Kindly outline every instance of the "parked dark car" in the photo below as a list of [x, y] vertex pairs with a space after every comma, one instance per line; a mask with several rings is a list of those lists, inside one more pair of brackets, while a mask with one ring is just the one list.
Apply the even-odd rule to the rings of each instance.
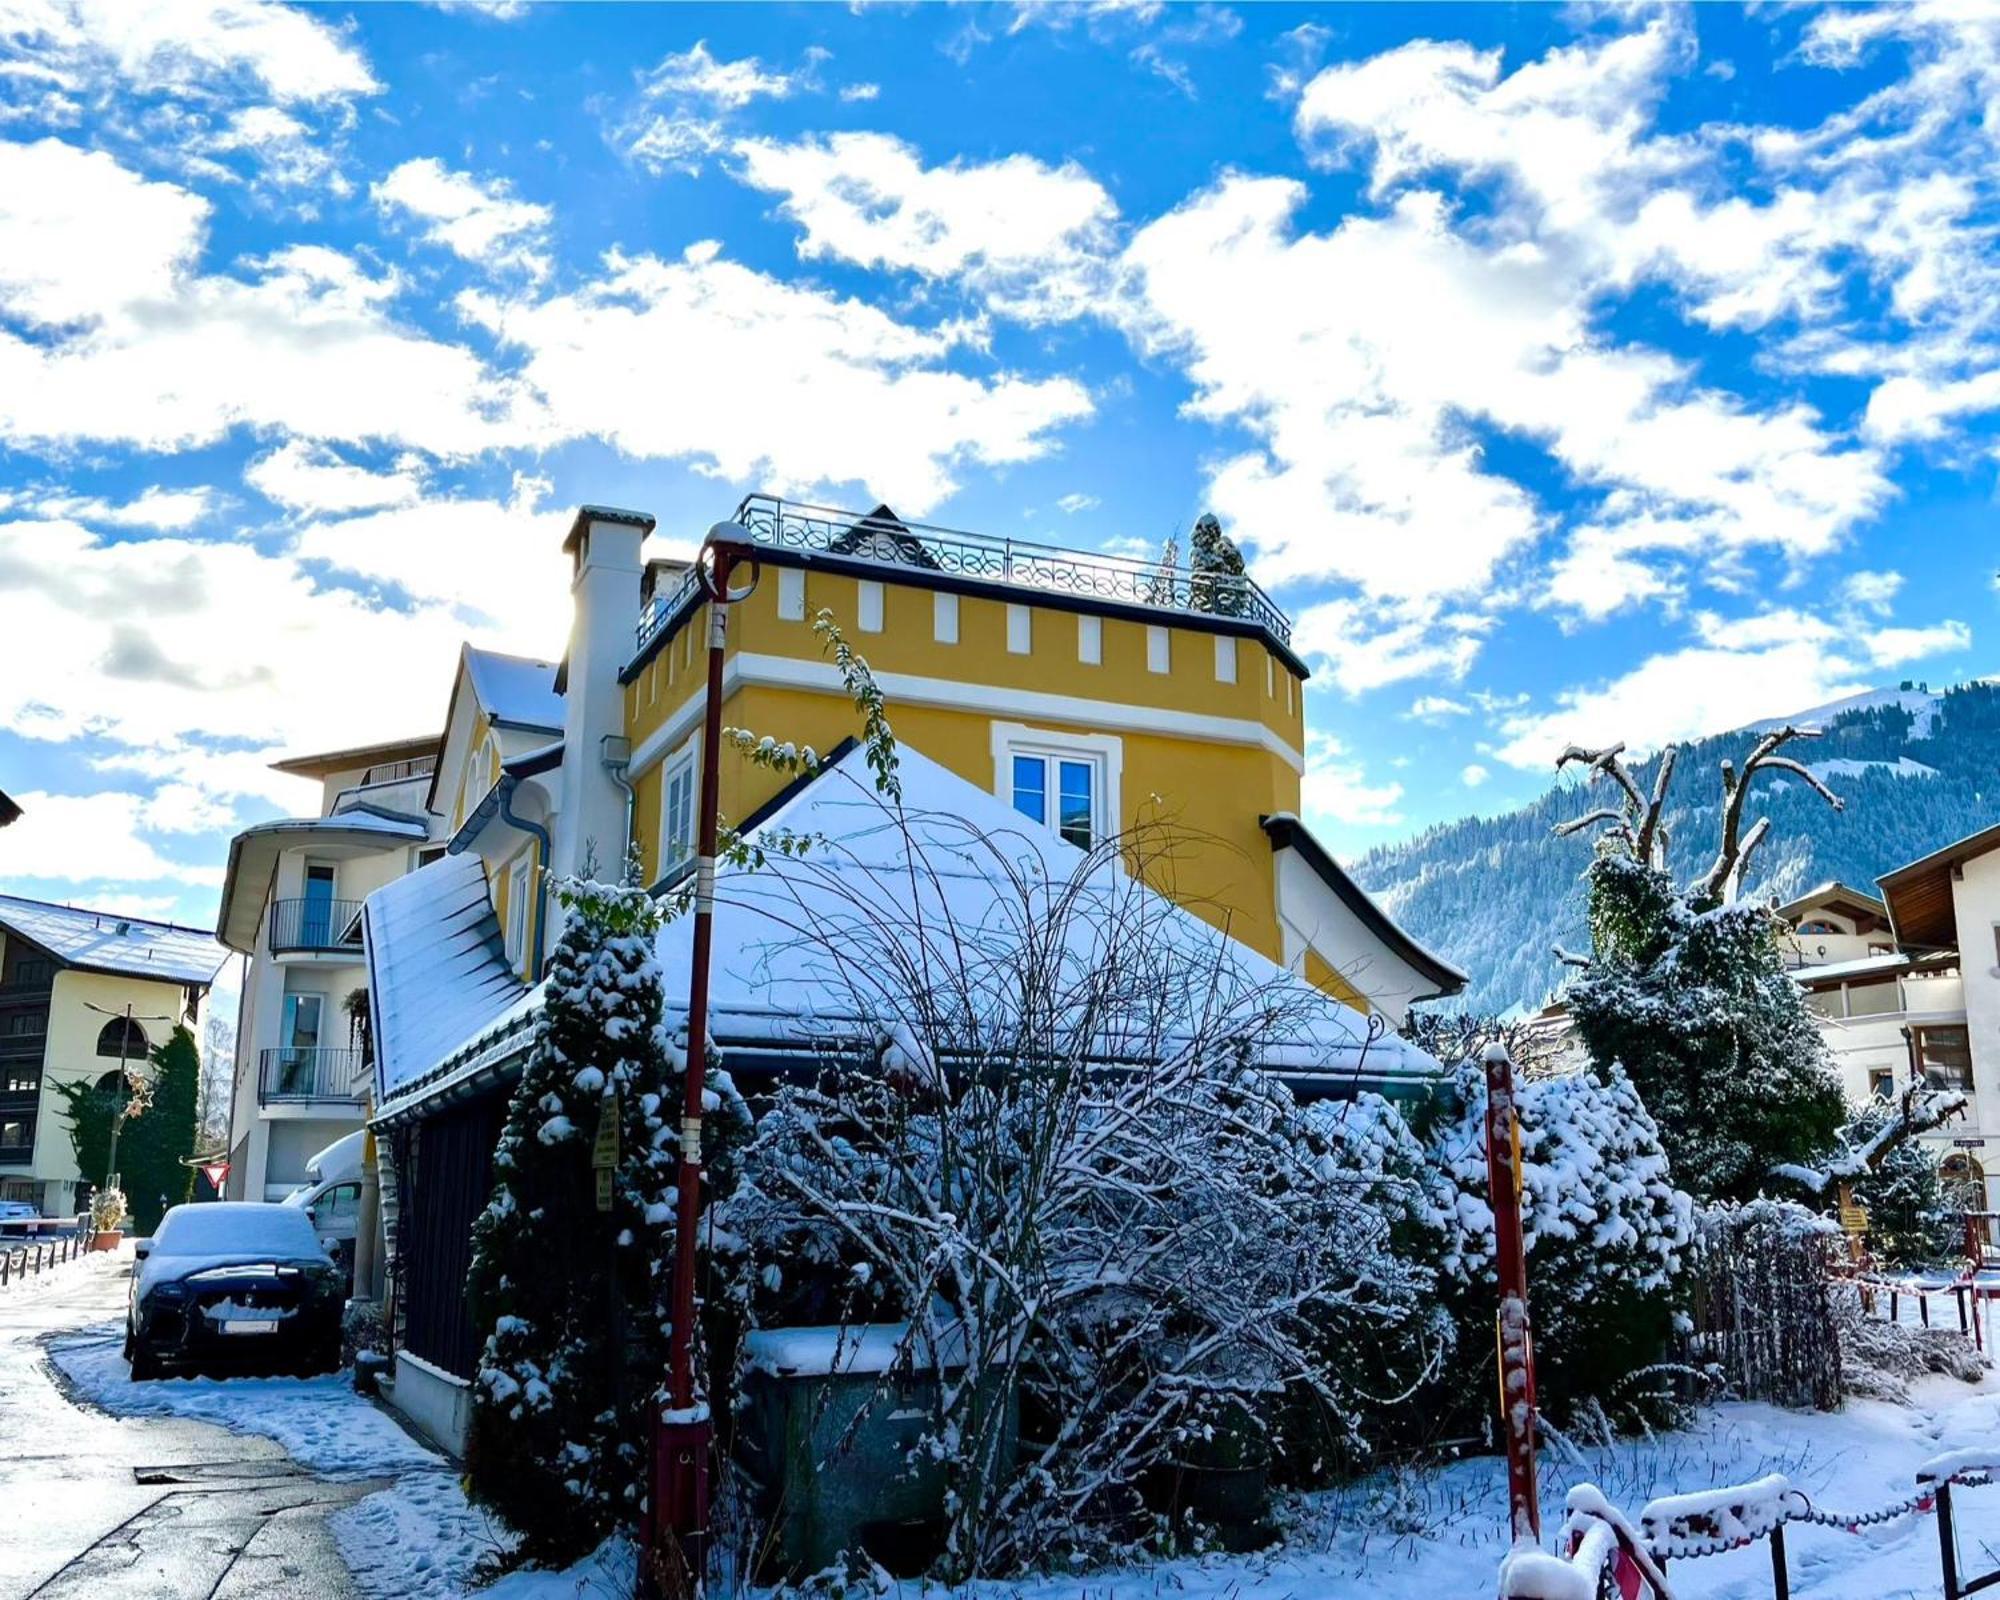
[[307, 1210], [270, 1202], [214, 1202], [176, 1206], [168, 1211], [150, 1239], [137, 1241], [124, 1350], [135, 1380], [156, 1378], [173, 1369], [333, 1370], [339, 1366], [342, 1313], [347, 1290], [342, 1274], [326, 1253]]

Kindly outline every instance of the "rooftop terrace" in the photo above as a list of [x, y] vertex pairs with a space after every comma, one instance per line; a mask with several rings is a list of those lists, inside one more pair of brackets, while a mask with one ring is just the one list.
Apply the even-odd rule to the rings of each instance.
[[[1064, 595], [1204, 617], [1228, 617], [1264, 631], [1282, 645], [1290, 646], [1291, 619], [1248, 577], [1197, 571], [1185, 566], [1136, 560], [1099, 551], [1081, 551], [905, 521], [882, 507], [866, 514], [758, 495], [745, 497], [733, 519], [747, 530], [754, 545], [840, 564], [873, 564], [910, 574], [930, 573], [1005, 589]], [[676, 587], [650, 599], [636, 632], [641, 652], [700, 593], [697, 572], [691, 568]]]

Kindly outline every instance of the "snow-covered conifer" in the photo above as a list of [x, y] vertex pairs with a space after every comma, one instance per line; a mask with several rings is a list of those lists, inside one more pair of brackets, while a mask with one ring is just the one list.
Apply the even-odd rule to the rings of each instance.
[[[637, 886], [558, 880], [554, 896], [568, 914], [553, 954], [533, 1047], [495, 1152], [493, 1197], [476, 1225], [468, 1288], [475, 1325], [489, 1330], [476, 1375], [467, 1467], [472, 1489], [521, 1533], [520, 1558], [562, 1566], [594, 1548], [614, 1526], [635, 1522], [641, 1509], [647, 1456], [646, 1405], [666, 1373], [678, 1162], [677, 1124], [684, 1088], [682, 1044], [666, 1034], [654, 941], [666, 910]], [[709, 1182], [726, 1184], [750, 1119], [726, 1074], [711, 1066], [705, 1153]], [[604, 1118], [615, 1119], [618, 1132], [610, 1210], [599, 1211], [592, 1153]]]

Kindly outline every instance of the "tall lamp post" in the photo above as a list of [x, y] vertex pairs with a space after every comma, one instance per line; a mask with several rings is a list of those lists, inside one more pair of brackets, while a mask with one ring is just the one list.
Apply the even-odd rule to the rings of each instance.
[[[173, 1017], [152, 1015], [135, 1018], [129, 1001], [120, 1012], [86, 1001], [86, 1009], [114, 1019], [122, 1019], [124, 1026], [121, 1034], [119, 1055], [121, 1086], [129, 1088], [129, 1046], [136, 1022], [157, 1022], [172, 1025], [179, 1020]], [[112, 1120], [104, 1184], [108, 1188], [117, 1174], [117, 1146], [130, 1097], [127, 1093]]]
[[748, 530], [731, 521], [713, 525], [695, 567], [709, 604], [707, 683], [702, 742], [684, 1104], [681, 1123], [669, 1361], [668, 1408], [659, 1413], [653, 1509], [656, 1552], [664, 1556], [669, 1537], [676, 1546], [681, 1570], [670, 1579], [692, 1593], [700, 1588], [709, 1494], [708, 1476], [714, 1424], [708, 1408], [695, 1394], [693, 1364], [697, 1235], [702, 1159], [702, 1108], [707, 1058], [709, 980], [712, 952], [715, 870], [719, 839], [719, 779], [724, 665], [729, 605], [749, 594], [730, 590], [732, 570], [746, 562], [756, 571]]

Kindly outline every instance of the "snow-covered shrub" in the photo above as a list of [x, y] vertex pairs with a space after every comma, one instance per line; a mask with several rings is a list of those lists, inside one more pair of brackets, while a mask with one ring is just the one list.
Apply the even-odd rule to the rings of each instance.
[[1698, 1198], [1749, 1198], [1766, 1188], [1780, 1163], [1810, 1163], [1832, 1148], [1847, 1109], [1824, 1042], [1798, 986], [1780, 963], [1777, 920], [1763, 907], [1745, 903], [1693, 910], [1662, 871], [1634, 860], [1616, 843], [1602, 847], [1587, 876], [1595, 957], [1566, 993], [1577, 1033], [1597, 1064], [1621, 1063], [1646, 1101], [1679, 1182]]
[[[1630, 1079], [1616, 1067], [1605, 1073], [1586, 1070], [1518, 1082], [1523, 1220], [1540, 1404], [1558, 1422], [1593, 1400], [1618, 1416], [1629, 1376], [1663, 1359], [1670, 1338], [1675, 1280], [1692, 1236], [1692, 1203], [1674, 1184], [1658, 1130]], [[1495, 1293], [1495, 1246], [1485, 1145], [1486, 1088], [1482, 1067], [1467, 1061], [1456, 1069], [1452, 1114], [1439, 1119], [1430, 1146], [1441, 1185], [1441, 1203], [1455, 1222], [1455, 1238], [1444, 1267], [1471, 1367], [1490, 1366]]]
[[1986, 1363], [1970, 1339], [1953, 1324], [1926, 1327], [1888, 1321], [1879, 1302], [1873, 1312], [1864, 1309], [1856, 1285], [1838, 1284], [1833, 1297], [1834, 1319], [1839, 1341], [1841, 1387], [1845, 1395], [1908, 1403], [1913, 1381], [1931, 1374], [1947, 1375], [1971, 1384], [1986, 1376]]
[[[898, 899], [831, 869], [845, 846], [818, 847], [793, 880], [816, 874], [837, 908], [801, 922], [798, 947], [846, 992], [839, 1010], [875, 1022], [872, 1056], [832, 1060], [822, 1083], [782, 1087], [745, 1154], [739, 1188], [717, 1211], [722, 1231], [742, 1245], [739, 1303], [761, 1324], [907, 1321], [904, 1360], [936, 1382], [937, 1401], [920, 1452], [943, 1468], [950, 1526], [941, 1575], [951, 1579], [1105, 1556], [1151, 1528], [1144, 1488], [1163, 1464], [1261, 1459], [1311, 1412], [1325, 1441], [1361, 1455], [1370, 1421], [1426, 1377], [1450, 1333], [1435, 1305], [1433, 1270], [1409, 1241], [1439, 1229], [1412, 1140], [1386, 1102], [1307, 1110], [1257, 1062], [1338, 1010], [1295, 982], [1260, 979], [1238, 966], [1226, 941], [1188, 936], [1186, 915], [1138, 887], [1120, 859], [1136, 841], [1108, 840], [1071, 860], [1020, 834], [990, 835], [959, 819], [918, 815], [885, 798], [867, 849], [908, 863]], [[956, 886], [970, 880], [998, 885], [993, 901], [972, 906]], [[1018, 1405], [1021, 1448], [1012, 1448], [1009, 1419]]]
[[[1880, 1152], [1872, 1168], [1852, 1182], [1853, 1199], [1868, 1211], [1867, 1249], [1879, 1264], [1897, 1268], [1913, 1268], [1937, 1265], [1964, 1253], [1963, 1215], [1943, 1191], [1936, 1153], [1914, 1138], [1903, 1138]], [[1848, 1131], [1850, 1140], [1863, 1147], [1894, 1120], [1895, 1113], [1888, 1107], [1872, 1106], [1861, 1112]]]
[[104, 1187], [95, 1191], [90, 1202], [91, 1227], [94, 1231], [106, 1233], [122, 1229], [129, 1215], [127, 1197], [120, 1188]]
[[[637, 887], [567, 879], [554, 892], [568, 915], [549, 967], [547, 994], [528, 1064], [513, 1096], [494, 1160], [495, 1188], [476, 1227], [468, 1289], [475, 1325], [488, 1331], [475, 1379], [467, 1461], [470, 1487], [522, 1535], [517, 1558], [561, 1567], [590, 1552], [616, 1525], [633, 1523], [641, 1509], [649, 1457], [645, 1408], [666, 1373], [679, 1150], [674, 1133], [684, 1086], [682, 1048], [663, 1030], [661, 977], [653, 947], [664, 910]], [[750, 1118], [727, 1075], [711, 1068], [706, 1158], [710, 1182], [725, 1185]], [[596, 1210], [593, 1146], [602, 1117], [616, 1117], [619, 1136], [611, 1210]]]

